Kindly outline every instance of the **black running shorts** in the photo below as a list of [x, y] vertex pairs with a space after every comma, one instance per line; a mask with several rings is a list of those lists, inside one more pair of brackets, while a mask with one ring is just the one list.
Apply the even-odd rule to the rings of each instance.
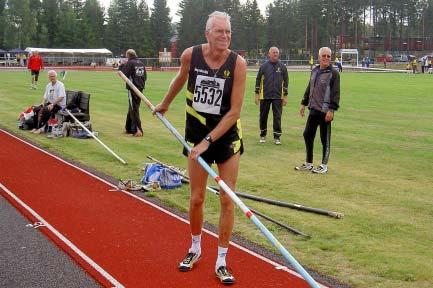
[[[243, 143], [242, 139], [240, 139], [232, 142], [228, 141], [217, 141], [209, 146], [209, 148], [204, 153], [200, 155], [207, 163], [211, 164], [215, 163], [219, 164], [223, 163], [234, 155], [239, 152], [242, 154], [244, 149], [243, 147]], [[188, 154], [187, 150], [185, 147], [183, 150], [183, 153], [186, 157]], [[194, 146], [198, 144], [199, 143], [195, 143]], [[193, 143], [188, 143], [191, 144]]]
[[35, 76], [35, 80], [38, 81], [39, 72], [41, 71], [35, 70], [31, 70], [31, 75], [33, 76], [34, 75]]

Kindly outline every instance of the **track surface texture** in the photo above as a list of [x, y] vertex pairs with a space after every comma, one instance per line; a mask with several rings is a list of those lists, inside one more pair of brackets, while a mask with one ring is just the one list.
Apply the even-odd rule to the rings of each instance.
[[[222, 286], [214, 275], [214, 266], [217, 248], [217, 239], [214, 234], [206, 231], [202, 236], [202, 257], [191, 272], [179, 272], [177, 267], [190, 245], [189, 227], [187, 221], [151, 203], [127, 192], [109, 192], [113, 188], [112, 184], [37, 148], [5, 132], [0, 129], [0, 194], [5, 198], [32, 222], [41, 222], [47, 225], [37, 228], [62, 249], [102, 285], [108, 287], [218, 287]], [[237, 282], [233, 287], [309, 287], [307, 283], [294, 273], [277, 268], [274, 262], [258, 256], [237, 245], [230, 245], [228, 257], [229, 267], [235, 275]]]

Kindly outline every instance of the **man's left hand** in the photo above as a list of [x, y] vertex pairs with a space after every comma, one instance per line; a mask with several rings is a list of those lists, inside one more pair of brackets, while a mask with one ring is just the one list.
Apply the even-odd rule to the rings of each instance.
[[288, 97], [286, 96], [285, 95], [282, 99], [282, 105], [285, 106], [287, 105], [288, 101]]
[[325, 121], [327, 122], [331, 122], [332, 121], [334, 116], [334, 112], [331, 110], [330, 110], [326, 113], [325, 117]]
[[209, 148], [210, 144], [208, 141], [204, 140], [201, 141], [201, 142], [191, 149], [189, 156], [190, 160], [191, 159], [197, 160], [198, 157]]

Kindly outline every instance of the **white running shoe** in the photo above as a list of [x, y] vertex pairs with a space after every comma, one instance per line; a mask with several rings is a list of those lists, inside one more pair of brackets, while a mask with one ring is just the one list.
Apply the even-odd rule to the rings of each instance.
[[194, 264], [198, 262], [201, 256], [201, 254], [194, 253], [189, 251], [183, 260], [179, 265], [178, 268], [181, 272], [185, 272], [190, 271], [193, 267]]
[[323, 164], [321, 164], [321, 165], [317, 167], [312, 170], [312, 173], [320, 174], [324, 174], [327, 173], [328, 170], [327, 165]]
[[309, 171], [313, 170], [314, 166], [311, 164], [303, 163], [302, 165], [298, 166], [297, 165], [294, 169], [298, 171]]
[[222, 284], [229, 285], [235, 283], [235, 279], [234, 277], [229, 271], [226, 266], [221, 266], [214, 272], [216, 273], [216, 277], [219, 278], [219, 279]]
[[260, 137], [259, 143], [266, 143], [266, 137]]

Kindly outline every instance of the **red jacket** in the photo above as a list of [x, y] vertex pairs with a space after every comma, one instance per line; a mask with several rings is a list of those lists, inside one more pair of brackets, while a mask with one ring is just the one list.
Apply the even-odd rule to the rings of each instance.
[[41, 56], [39, 55], [33, 55], [29, 58], [28, 63], [28, 69], [32, 70], [33, 71], [38, 71], [44, 68], [43, 65], [43, 60]]

